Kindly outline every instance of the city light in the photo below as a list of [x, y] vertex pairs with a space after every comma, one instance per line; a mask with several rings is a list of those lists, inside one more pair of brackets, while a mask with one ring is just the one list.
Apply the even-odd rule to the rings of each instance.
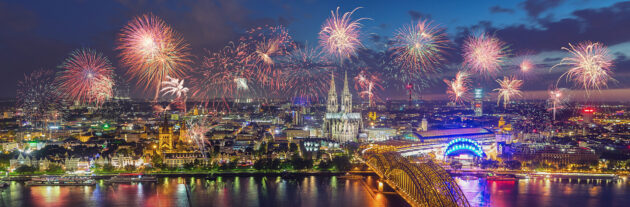
[[0, 175], [0, 206], [112, 206], [340, 206], [622, 206], [630, 197], [630, 84], [630, 29], [629, 1], [565, 1], [521, 0], [517, 2], [479, 1], [316, 1], [240, 1], [162, 0], [156, 1], [14, 1], [0, 4], [0, 59], [4, 65], [0, 81]]

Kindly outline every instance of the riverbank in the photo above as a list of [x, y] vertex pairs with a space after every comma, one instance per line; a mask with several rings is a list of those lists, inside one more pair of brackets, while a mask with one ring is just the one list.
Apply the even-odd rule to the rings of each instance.
[[[295, 177], [312, 176], [338, 176], [345, 175], [347, 172], [335, 171], [264, 171], [250, 170], [248, 171], [219, 171], [197, 172], [125, 172], [103, 173], [86, 173], [82, 176], [90, 176], [96, 179], [101, 179], [108, 178], [119, 175], [121, 173], [142, 173], [143, 175], [159, 177], [200, 177], [212, 175], [215, 176], [236, 177], [243, 176], [253, 177], [276, 176], [291, 176]], [[33, 174], [29, 175], [10, 175], [7, 177], [2, 178], [2, 180], [13, 181], [29, 181], [32, 177], [45, 176], [55, 176], [70, 175], [68, 174]], [[360, 174], [366, 173], [364, 171]]]

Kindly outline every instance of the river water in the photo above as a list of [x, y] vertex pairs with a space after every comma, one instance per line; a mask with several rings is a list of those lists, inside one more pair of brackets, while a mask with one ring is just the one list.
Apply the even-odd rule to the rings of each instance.
[[[158, 183], [150, 184], [126, 184], [108, 185], [101, 183], [95, 186], [46, 186], [26, 187], [18, 182], [14, 182], [0, 193], [0, 206], [70, 206], [74, 207], [85, 206], [284, 206], [288, 207], [309, 206], [340, 207], [363, 206], [406, 206], [405, 202], [397, 195], [388, 195], [371, 192], [374, 181], [371, 177], [364, 181], [343, 179], [336, 176], [310, 176], [288, 179], [275, 176], [261, 177], [224, 177], [211, 180], [190, 177], [160, 178]], [[525, 207], [542, 206], [630, 206], [630, 184], [625, 182], [609, 183], [579, 183], [555, 182], [547, 180], [523, 180], [512, 182], [489, 182], [482, 179], [466, 180], [456, 178], [472, 206], [521, 206]]]

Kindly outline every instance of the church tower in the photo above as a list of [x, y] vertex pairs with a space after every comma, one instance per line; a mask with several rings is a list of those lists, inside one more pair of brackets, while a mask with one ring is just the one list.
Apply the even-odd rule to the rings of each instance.
[[169, 124], [166, 116], [165, 114], [164, 121], [160, 126], [158, 130], [159, 146], [158, 144], [159, 148], [160, 151], [167, 150], [172, 150], [173, 148], [173, 133], [172, 128]]
[[337, 101], [337, 97], [336, 88], [335, 84], [334, 73], [331, 72], [331, 81], [330, 88], [328, 93], [327, 106], [327, 112], [330, 113], [337, 113], [339, 108]]
[[341, 100], [342, 103], [341, 108], [341, 112], [346, 113], [352, 113], [352, 96], [349, 90], [347, 75], [347, 71], [346, 70], [345, 75], [344, 83]]
[[183, 142], [187, 141], [188, 140], [187, 133], [187, 129], [186, 122], [184, 121], [182, 121], [180, 126], [181, 126], [179, 130], [179, 140]]

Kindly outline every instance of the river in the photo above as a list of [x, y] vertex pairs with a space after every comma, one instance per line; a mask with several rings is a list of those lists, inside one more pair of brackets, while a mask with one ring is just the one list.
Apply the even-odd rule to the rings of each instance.
[[[374, 179], [370, 177], [364, 181], [343, 179], [336, 176], [310, 176], [288, 179], [275, 176], [252, 176], [230, 177], [223, 176], [212, 180], [190, 177], [160, 178], [158, 183], [148, 184], [127, 184], [107, 185], [102, 182], [94, 186], [45, 186], [25, 187], [21, 182], [13, 182], [0, 193], [0, 206], [70, 206], [74, 207], [85, 206], [255, 206], [285, 206], [289, 207], [308, 206], [340, 207], [363, 206], [406, 206], [405, 202], [397, 195], [386, 195], [372, 192]], [[472, 206], [521, 206], [525, 207], [540, 206], [627, 206], [630, 202], [630, 185], [624, 181], [613, 183], [579, 183], [555, 182], [547, 180], [523, 180], [511, 182], [489, 182], [483, 179], [466, 180], [456, 179]]]

